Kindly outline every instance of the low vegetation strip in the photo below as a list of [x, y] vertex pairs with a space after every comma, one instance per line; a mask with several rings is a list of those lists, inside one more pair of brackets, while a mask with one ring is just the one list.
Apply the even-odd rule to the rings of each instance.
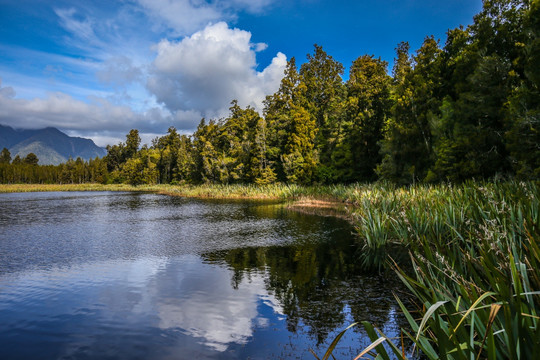
[[84, 183], [82, 184], [0, 184], [0, 193], [10, 193], [33, 192], [45, 192], [68, 191], [158, 191], [159, 186], [151, 186], [137, 187], [127, 184], [112, 184]]
[[174, 196], [180, 196], [196, 198], [231, 199], [261, 200], [265, 199], [280, 200], [305, 200], [312, 199], [330, 202], [340, 202], [347, 201], [346, 189], [353, 189], [364, 185], [305, 186], [281, 184], [258, 185], [250, 184], [212, 184], [190, 185], [170, 185], [166, 184], [152, 185], [108, 184], [88, 183], [81, 184], [0, 184], [0, 193], [21, 192], [66, 191], [127, 191], [154, 192]]

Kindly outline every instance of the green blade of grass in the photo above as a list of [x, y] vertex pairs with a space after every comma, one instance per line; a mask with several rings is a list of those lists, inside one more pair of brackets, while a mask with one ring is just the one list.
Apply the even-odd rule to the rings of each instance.
[[450, 337], [450, 339], [454, 336], [457, 330], [465, 320], [472, 311], [474, 311], [479, 303], [489, 296], [497, 295], [493, 292], [486, 292], [477, 299], [473, 304], [467, 311], [458, 324], [454, 329], [452, 334]]
[[359, 323], [353, 323], [346, 328], [337, 335], [332, 342], [323, 357], [322, 360], [328, 360], [332, 354], [333, 351], [347, 330], [357, 325]]

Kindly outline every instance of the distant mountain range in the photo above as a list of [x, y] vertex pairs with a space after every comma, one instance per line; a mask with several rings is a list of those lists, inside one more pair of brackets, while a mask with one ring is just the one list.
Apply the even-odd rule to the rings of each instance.
[[19, 155], [22, 159], [29, 153], [33, 153], [38, 157], [40, 166], [49, 164], [56, 165], [67, 161], [70, 157], [74, 159], [80, 157], [85, 160], [97, 157], [102, 157], [106, 155], [106, 150], [96, 145], [92, 140], [78, 137], [70, 137], [56, 128], [50, 127], [35, 130], [17, 129], [8, 126], [0, 125], [0, 150], [5, 147], [10, 151], [12, 159]]

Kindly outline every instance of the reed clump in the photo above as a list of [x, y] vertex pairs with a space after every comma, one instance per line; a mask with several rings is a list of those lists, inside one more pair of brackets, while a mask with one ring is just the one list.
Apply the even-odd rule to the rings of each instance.
[[[364, 241], [366, 257], [361, 259], [369, 265], [368, 257], [378, 256], [377, 261], [388, 259], [410, 291], [415, 308], [406, 308], [404, 300], [396, 297], [411, 327], [402, 333], [414, 343], [414, 350], [405, 351], [399, 339], [390, 339], [370, 324], [362, 323], [373, 343], [365, 354], [377, 355], [384, 359], [389, 359], [389, 352], [401, 360], [412, 356], [419, 349], [423, 357], [431, 359], [534, 359], [540, 351], [540, 194], [537, 182], [478, 183], [469, 182], [461, 185], [442, 184], [399, 188], [383, 185], [358, 186], [347, 189], [347, 200], [353, 203], [356, 229]], [[391, 243], [401, 243], [407, 247], [413, 266], [412, 273], [406, 273], [389, 259], [387, 249]]]

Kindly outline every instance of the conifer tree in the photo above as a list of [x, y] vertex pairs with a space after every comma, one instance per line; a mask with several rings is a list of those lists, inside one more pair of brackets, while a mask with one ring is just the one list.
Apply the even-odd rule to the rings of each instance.
[[176, 128], [171, 126], [168, 130], [167, 134], [162, 137], [155, 140], [153, 146], [153, 148], [159, 151], [160, 156], [157, 165], [157, 169], [160, 175], [160, 183], [169, 183], [173, 180], [173, 175], [177, 166], [178, 150], [180, 146], [180, 136], [177, 131]]
[[135, 129], [132, 129], [126, 136], [126, 142], [125, 147], [123, 153], [123, 157], [124, 161], [126, 161], [131, 158], [134, 157], [138, 150], [140, 145], [141, 139], [139, 135], [139, 131]]
[[524, 179], [540, 179], [540, 58], [540, 2], [532, 1], [525, 16], [524, 25], [525, 40], [522, 49], [520, 58], [523, 64], [523, 77], [519, 87], [514, 88], [508, 104], [507, 132], [505, 138], [510, 155], [511, 164], [518, 177]]
[[523, 29], [523, 15], [527, 7], [527, 1], [510, 0], [485, 1], [482, 11], [474, 17], [474, 23], [465, 30], [459, 29], [450, 32], [443, 54], [444, 68], [445, 92], [440, 115], [434, 122], [433, 131], [437, 136], [434, 149], [435, 161], [427, 180], [444, 180], [461, 181], [472, 177], [487, 178], [500, 174], [510, 173], [510, 166], [504, 135], [507, 128], [512, 126], [507, 119], [508, 115], [505, 110], [513, 89], [518, 88], [523, 78], [523, 62], [521, 58], [522, 48], [525, 41]]
[[1, 152], [0, 155], [0, 164], [9, 164], [11, 161], [11, 154], [8, 149], [4, 147]]
[[294, 183], [309, 183], [315, 179], [315, 172], [319, 163], [318, 151], [315, 147], [315, 141], [318, 130], [315, 118], [307, 109], [309, 105], [306, 95], [307, 88], [297, 71], [294, 58], [288, 62], [284, 77], [281, 82], [280, 89], [273, 95], [267, 98], [265, 105], [265, 115], [268, 127], [269, 160], [276, 165], [278, 180]]
[[193, 152], [193, 147], [192, 142], [190, 137], [185, 135], [181, 135], [180, 142], [177, 154], [176, 167], [174, 173], [174, 180], [181, 183], [190, 182], [193, 178], [194, 165]]
[[424, 180], [433, 161], [433, 140], [431, 130], [432, 119], [437, 115], [440, 105], [439, 95], [441, 83], [440, 78], [440, 50], [437, 42], [432, 36], [426, 38], [422, 46], [411, 59], [408, 55], [409, 46], [406, 42], [398, 45], [397, 56], [394, 66], [394, 82], [392, 114], [385, 126], [385, 137], [381, 144], [382, 161], [377, 168], [377, 172], [380, 177], [400, 183], [411, 183]]
[[343, 182], [360, 181], [370, 181], [375, 179], [375, 168], [380, 161], [379, 144], [383, 136], [382, 130], [385, 122], [390, 112], [390, 91], [391, 79], [386, 71], [387, 63], [372, 56], [364, 55], [355, 60], [351, 66], [349, 78], [347, 82], [347, 101], [345, 107], [345, 121], [342, 126], [343, 135], [332, 156], [332, 163], [336, 170], [335, 180]]
[[194, 166], [193, 181], [197, 183], [219, 183], [222, 176], [220, 176], [220, 157], [215, 148], [216, 141], [218, 133], [218, 126], [215, 121], [211, 120], [207, 124], [203, 117], [196, 131], [193, 135], [194, 161]]
[[342, 80], [344, 68], [342, 64], [335, 60], [323, 50], [321, 46], [315, 44], [313, 55], [307, 54], [307, 61], [300, 68], [299, 74], [302, 83], [305, 84], [305, 90], [306, 108], [315, 119], [318, 132], [315, 141], [315, 147], [321, 158], [321, 162], [328, 167], [331, 162], [331, 154], [336, 144], [336, 138], [339, 131], [341, 121], [343, 120], [342, 111], [342, 103], [345, 97], [346, 90]]
[[26, 164], [33, 165], [37, 165], [39, 161], [38, 157], [33, 153], [32, 152], [28, 154], [27, 154], [23, 161]]

